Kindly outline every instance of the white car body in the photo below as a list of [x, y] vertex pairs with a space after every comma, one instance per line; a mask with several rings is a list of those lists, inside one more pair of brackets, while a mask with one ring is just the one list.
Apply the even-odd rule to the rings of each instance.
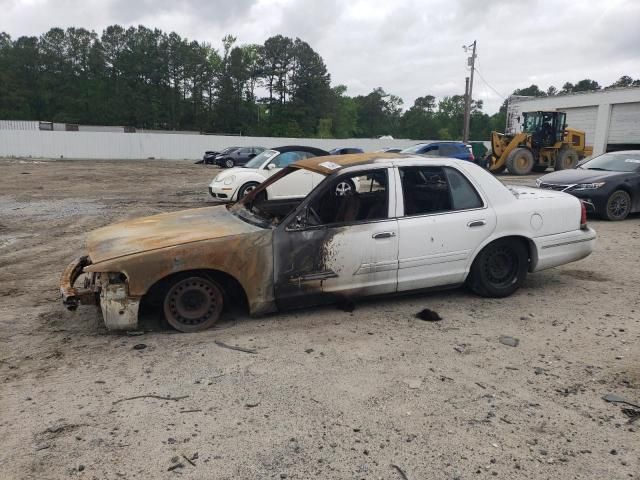
[[[507, 187], [487, 171], [468, 161], [376, 153], [309, 158], [295, 163], [233, 205], [186, 210], [126, 221], [97, 230], [88, 235], [87, 254], [73, 261], [64, 271], [60, 285], [64, 304], [70, 309], [99, 300], [108, 329], [136, 329], [139, 302], [158, 285], [169, 285], [163, 301], [166, 319], [178, 330], [192, 332], [207, 328], [218, 320], [227, 293], [243, 293], [252, 316], [292, 307], [309, 306], [341, 298], [385, 294], [466, 284], [475, 292], [486, 297], [504, 297], [516, 291], [529, 273], [579, 260], [589, 255], [595, 247], [596, 233], [586, 225], [586, 212], [578, 198], [562, 192], [521, 187]], [[287, 179], [309, 174], [323, 179], [311, 193], [308, 184], [300, 195], [290, 195]], [[84, 290], [73, 286], [83, 272], [89, 275]], [[264, 188], [282, 196], [262, 199]], [[350, 184], [352, 188], [348, 194], [336, 186]], [[184, 295], [192, 298], [182, 308]]]
[[[389, 199], [387, 218], [321, 229], [315, 227], [285, 228], [280, 237], [285, 239], [281, 245], [276, 232], [274, 241], [276, 294], [278, 281], [285, 272], [278, 271], [280, 264], [293, 272], [288, 281], [327, 293], [343, 295], [372, 295], [463, 284], [470, 274], [474, 261], [486, 246], [497, 240], [516, 237], [526, 241], [529, 254], [528, 272], [534, 272], [576, 261], [588, 256], [595, 247], [596, 231], [582, 225], [582, 207], [579, 199], [561, 192], [524, 187], [507, 187], [490, 173], [470, 162], [456, 159], [386, 158], [383, 153], [372, 162], [351, 166], [346, 163], [335, 174], [337, 178], [350, 173], [383, 169], [387, 171]], [[406, 216], [400, 169], [412, 166], [446, 167], [457, 170], [473, 185], [482, 200], [482, 207]], [[330, 252], [319, 271], [295, 272], [295, 262], [305, 263], [315, 250]], [[339, 164], [338, 156], [309, 161]], [[326, 236], [331, 238], [327, 245], [321, 243]], [[299, 259], [296, 250], [305, 249]]]
[[[280, 171], [284, 168], [271, 165], [273, 159], [281, 154], [275, 150], [266, 150], [259, 155], [265, 159], [255, 168], [239, 167], [227, 169], [219, 173], [212, 181], [209, 186], [209, 193], [218, 200], [226, 202], [234, 202], [238, 200], [238, 196], [244, 186], [251, 184], [259, 184]], [[267, 190], [267, 198], [272, 199], [279, 199], [294, 198], [306, 195], [320, 182], [324, 179], [324, 176], [305, 170], [301, 170], [285, 178], [275, 186]]]

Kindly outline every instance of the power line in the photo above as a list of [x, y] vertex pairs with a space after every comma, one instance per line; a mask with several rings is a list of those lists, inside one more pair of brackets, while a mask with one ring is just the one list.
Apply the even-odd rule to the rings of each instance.
[[488, 87], [495, 93], [504, 100], [506, 100], [506, 97], [499, 92], [491, 85], [485, 80], [480, 71], [476, 68], [475, 69], [481, 79], [485, 84]]

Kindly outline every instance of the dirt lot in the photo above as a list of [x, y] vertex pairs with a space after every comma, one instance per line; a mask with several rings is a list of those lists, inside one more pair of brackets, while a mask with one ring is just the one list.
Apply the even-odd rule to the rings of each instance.
[[[630, 424], [619, 406], [602, 401], [602, 395], [613, 392], [640, 404], [640, 322], [639, 215], [620, 223], [591, 222], [600, 235], [596, 253], [581, 262], [529, 276], [522, 290], [507, 300], [486, 300], [461, 290], [359, 302], [352, 314], [332, 307], [283, 313], [256, 319], [232, 311], [218, 327], [203, 334], [180, 334], [158, 327], [139, 336], [106, 332], [96, 309], [82, 307], [75, 313], [66, 312], [59, 301], [58, 278], [65, 265], [82, 251], [85, 232], [120, 219], [209, 204], [206, 187], [216, 170], [186, 162], [150, 161], [58, 161], [0, 160], [0, 477], [4, 479], [95, 478], [335, 479], [604, 478], [640, 478], [640, 420]], [[423, 322], [413, 316], [427, 306], [444, 317], [440, 322]], [[252, 354], [220, 348], [214, 340], [258, 350]], [[515, 348], [498, 342], [502, 334], [520, 339]]]

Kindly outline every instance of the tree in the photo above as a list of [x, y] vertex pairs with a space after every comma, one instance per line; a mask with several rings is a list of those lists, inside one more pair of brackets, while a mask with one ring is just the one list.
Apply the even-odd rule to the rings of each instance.
[[398, 129], [400, 120], [403, 101], [400, 97], [387, 93], [379, 86], [366, 96], [359, 96], [355, 98], [358, 108], [358, 118], [359, 132], [360, 136], [372, 138], [377, 136], [389, 134], [395, 134]]
[[546, 96], [546, 93], [540, 89], [537, 85], [533, 84], [530, 86], [522, 89], [518, 89], [514, 90], [513, 95], [524, 96], [528, 96], [539, 97]]

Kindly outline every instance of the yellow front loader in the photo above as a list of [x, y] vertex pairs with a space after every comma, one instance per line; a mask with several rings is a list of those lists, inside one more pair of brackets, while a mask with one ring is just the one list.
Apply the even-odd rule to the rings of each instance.
[[525, 175], [534, 172], [543, 172], [551, 167], [557, 170], [574, 168], [580, 160], [592, 154], [592, 147], [585, 145], [586, 136], [583, 131], [567, 128], [566, 121], [566, 112], [546, 112], [538, 111], [524, 113], [524, 123], [523, 132], [513, 135], [502, 134], [494, 131], [491, 135], [491, 142], [492, 150], [489, 160], [488, 168], [491, 172], [500, 173], [506, 169], [511, 173], [517, 175]]

